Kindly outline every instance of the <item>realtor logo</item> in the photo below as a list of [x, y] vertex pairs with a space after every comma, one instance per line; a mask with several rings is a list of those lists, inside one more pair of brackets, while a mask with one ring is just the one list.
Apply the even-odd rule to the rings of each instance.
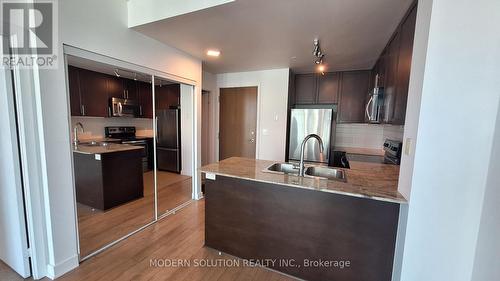
[[2, 65], [5, 67], [12, 67], [16, 66], [25, 67], [31, 67], [35, 65], [45, 68], [52, 68], [56, 66], [54, 61], [56, 57], [57, 35], [57, 24], [56, 3], [52, 1], [39, 1], [30, 2], [22, 1], [1, 1], [2, 29], [2, 54], [3, 52]]

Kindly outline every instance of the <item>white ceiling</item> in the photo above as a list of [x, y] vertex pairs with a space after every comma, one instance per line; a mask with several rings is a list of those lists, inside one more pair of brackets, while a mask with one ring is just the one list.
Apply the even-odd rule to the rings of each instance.
[[[372, 67], [401, 19], [413, 0], [238, 0], [230, 3], [134, 27], [137, 31], [188, 53], [203, 60], [204, 70], [215, 73], [222, 73], [290, 67], [298, 72], [308, 72], [314, 69], [312, 51], [314, 38], [319, 38], [329, 71], [341, 70], [367, 69]], [[205, 51], [210, 48], [220, 49], [221, 53], [220, 58], [208, 58]]]

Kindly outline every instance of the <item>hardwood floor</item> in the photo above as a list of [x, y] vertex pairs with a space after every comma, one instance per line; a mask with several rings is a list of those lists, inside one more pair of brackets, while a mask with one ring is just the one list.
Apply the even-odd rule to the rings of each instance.
[[[192, 202], [175, 214], [167, 217], [155, 224], [134, 235], [92, 258], [82, 263], [81, 266], [57, 280], [277, 280], [296, 280], [261, 267], [243, 267], [240, 259], [224, 254], [219, 256], [217, 251], [204, 246], [204, 200]], [[165, 261], [173, 260], [189, 262], [191, 266], [170, 267], [166, 266], [151, 266], [150, 261], [155, 259]], [[200, 265], [202, 260], [214, 266], [207, 267], [195, 266], [196, 260]], [[240, 262], [240, 266], [222, 266], [225, 264], [235, 263], [235, 260]]]
[[[80, 250], [80, 256], [84, 257], [104, 246], [138, 229], [154, 220], [154, 184], [153, 171], [144, 173], [144, 197], [106, 211], [96, 210], [82, 204], [77, 204], [78, 223]], [[173, 173], [163, 172], [158, 172], [158, 197], [159, 215], [184, 203], [191, 199], [191, 182], [190, 177]]]
[[[243, 266], [240, 259], [224, 254], [218, 256], [218, 251], [204, 247], [204, 217], [205, 204], [204, 200], [195, 201], [174, 214], [170, 215], [153, 225], [117, 244], [105, 251], [81, 263], [78, 268], [57, 279], [70, 281], [83, 280], [169, 280], [190, 281], [205, 280], [209, 281], [242, 280], [248, 281], [255, 280], [261, 280], [282, 281], [295, 279], [261, 267], [247, 267]], [[169, 267], [165, 266], [151, 266], [150, 261], [155, 259], [164, 261], [173, 260], [184, 260], [192, 264], [190, 266]], [[8, 268], [5, 273], [0, 270], [0, 280], [18, 281], [23, 279]], [[212, 266], [195, 266], [195, 260], [201, 265], [203, 261]], [[233, 264], [239, 261], [239, 266], [228, 266]], [[18, 279], [7, 279], [7, 276], [13, 276]]]
[[26, 280], [23, 278], [11, 269], [10, 267], [0, 260], [0, 280], [3, 281], [15, 281]]

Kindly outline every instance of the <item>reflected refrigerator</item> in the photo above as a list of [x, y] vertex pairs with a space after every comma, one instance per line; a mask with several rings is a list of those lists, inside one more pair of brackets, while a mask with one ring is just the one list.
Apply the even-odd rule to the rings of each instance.
[[301, 144], [305, 137], [310, 134], [316, 134], [321, 137], [324, 147], [324, 152], [323, 157], [320, 157], [320, 148], [317, 140], [311, 139], [306, 143], [304, 157], [305, 161], [324, 163], [329, 163], [330, 151], [330, 136], [335, 127], [334, 113], [333, 109], [291, 109], [290, 128], [289, 151], [289, 161], [300, 161]]
[[181, 169], [181, 157], [180, 134], [180, 109], [166, 109], [164, 110], [158, 110], [156, 116], [157, 138], [156, 148], [157, 160], [157, 167], [159, 170], [180, 173]]

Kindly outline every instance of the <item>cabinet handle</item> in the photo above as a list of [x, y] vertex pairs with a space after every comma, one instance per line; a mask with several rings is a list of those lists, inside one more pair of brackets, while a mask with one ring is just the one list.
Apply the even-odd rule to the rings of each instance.
[[107, 109], [108, 113], [108, 117], [111, 117], [111, 107], [108, 106]]
[[143, 116], [142, 105], [140, 105], [139, 107], [140, 113], [138, 114], [142, 117]]
[[124, 88], [123, 93], [123, 98], [126, 99], [126, 91]]
[[83, 117], [84, 115], [85, 117], [85, 105], [82, 105], [81, 108], [82, 113], [81, 111]]

